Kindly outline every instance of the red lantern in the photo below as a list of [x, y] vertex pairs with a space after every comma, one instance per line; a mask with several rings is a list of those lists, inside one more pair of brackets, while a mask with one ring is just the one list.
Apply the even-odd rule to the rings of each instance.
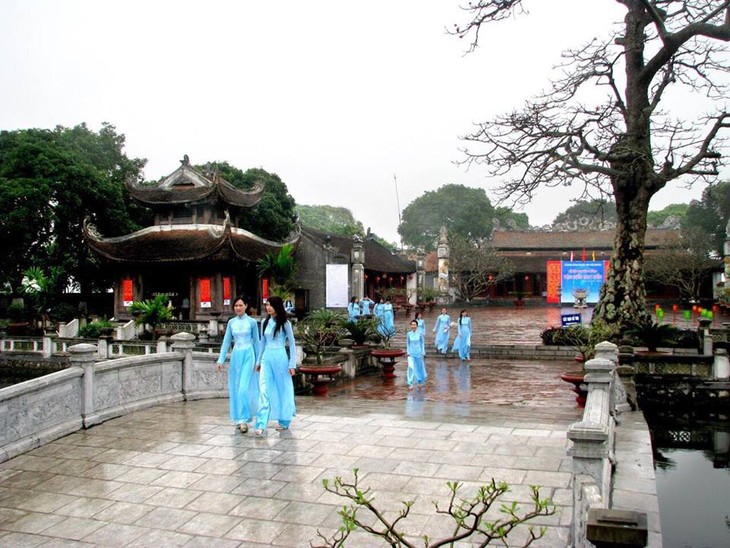
[[673, 304], [672, 307], [672, 311], [676, 313], [678, 310], [678, 306], [677, 304]]

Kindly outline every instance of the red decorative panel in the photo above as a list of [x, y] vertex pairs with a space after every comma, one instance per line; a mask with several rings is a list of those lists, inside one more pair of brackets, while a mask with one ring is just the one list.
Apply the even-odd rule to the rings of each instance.
[[200, 304], [201, 308], [209, 308], [212, 306], [211, 299], [211, 282], [210, 278], [200, 278], [199, 281], [199, 286]]
[[132, 305], [134, 299], [133, 284], [133, 280], [130, 278], [126, 278], [122, 280], [122, 286], [123, 306], [127, 307]]
[[547, 303], [560, 303], [560, 291], [562, 271], [561, 268], [561, 261], [557, 260], [547, 261]]
[[229, 306], [231, 303], [231, 277], [223, 277], [222, 281], [223, 283], [223, 302], [224, 306]]

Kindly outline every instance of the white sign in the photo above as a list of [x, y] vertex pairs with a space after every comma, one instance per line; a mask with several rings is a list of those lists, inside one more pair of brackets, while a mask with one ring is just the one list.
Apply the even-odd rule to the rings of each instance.
[[349, 302], [348, 291], [348, 265], [344, 264], [326, 264], [326, 307], [331, 307], [346, 308]]

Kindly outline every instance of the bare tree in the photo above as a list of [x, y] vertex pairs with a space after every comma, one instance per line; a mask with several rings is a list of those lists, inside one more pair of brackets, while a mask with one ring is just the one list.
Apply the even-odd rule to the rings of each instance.
[[668, 247], [655, 254], [646, 256], [646, 278], [659, 283], [676, 287], [680, 293], [680, 297], [686, 301], [695, 302], [699, 301], [701, 285], [711, 276], [712, 269], [720, 267], [722, 263], [716, 258], [710, 256], [709, 244], [707, 234], [696, 227], [683, 229]]
[[511, 261], [507, 258], [500, 256], [497, 251], [487, 239], [480, 239], [475, 242], [465, 238], [449, 233], [449, 266], [452, 285], [461, 299], [468, 301], [479, 295], [486, 293], [488, 288], [512, 277], [514, 269]]
[[[730, 39], [730, 0], [614, 0], [624, 7], [626, 14], [616, 33], [564, 53], [559, 76], [548, 89], [520, 109], [480, 125], [466, 139], [465, 164], [484, 164], [493, 175], [510, 177], [500, 187], [500, 197], [516, 203], [528, 203], [538, 188], [582, 183], [583, 199], [612, 196], [616, 204], [617, 222], [610, 272], [594, 316], [623, 327], [647, 315], [644, 279], [644, 247], [649, 200], [672, 180], [688, 185], [718, 175], [723, 137], [730, 125], [730, 115], [726, 108], [728, 59], [725, 43]], [[470, 50], [477, 48], [481, 26], [523, 13], [523, 0], [477, 0], [462, 8], [470, 14], [471, 22], [454, 28], [453, 34], [471, 39]], [[661, 110], [659, 106], [671, 90], [673, 95], [688, 91], [694, 106], [701, 101], [710, 113], [693, 119], [682, 119], [675, 113]], [[604, 97], [593, 101], [592, 96], [605, 89]]]

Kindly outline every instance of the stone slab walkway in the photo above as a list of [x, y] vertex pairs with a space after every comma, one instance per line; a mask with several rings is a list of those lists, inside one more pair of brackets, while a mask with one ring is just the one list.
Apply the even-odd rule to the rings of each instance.
[[[290, 431], [279, 433], [271, 429], [263, 440], [236, 433], [227, 419], [227, 400], [208, 400], [173, 404], [137, 412], [65, 437], [0, 465], [0, 546], [307, 546], [317, 539], [317, 530], [331, 534], [340, 524], [337, 512], [346, 501], [323, 491], [322, 478], [351, 478], [353, 468], [359, 468], [362, 485], [372, 488], [379, 504], [393, 516], [403, 499], [416, 501], [404, 530], [415, 537], [427, 533], [434, 539], [445, 533], [445, 522], [433, 513], [432, 500], [445, 500], [447, 480], [464, 481], [464, 496], [493, 478], [511, 484], [504, 501], [529, 502], [530, 484], [541, 485], [541, 497], [551, 497], [557, 512], [534, 523], [548, 526], [548, 534], [537, 546], [566, 546], [570, 516], [570, 464], [566, 454], [566, 428], [581, 415], [575, 408], [521, 407], [493, 404], [439, 402], [415, 396], [393, 401], [343, 397], [298, 399], [298, 414]], [[376, 539], [356, 533], [348, 546], [380, 546]], [[513, 533], [514, 542], [526, 535], [525, 529]]]

